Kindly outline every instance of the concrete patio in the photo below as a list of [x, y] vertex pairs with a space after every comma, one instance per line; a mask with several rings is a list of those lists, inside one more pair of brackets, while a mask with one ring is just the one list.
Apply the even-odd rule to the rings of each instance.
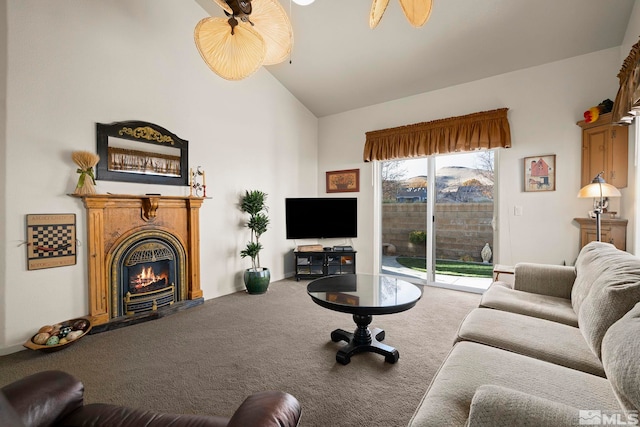
[[382, 255], [382, 273], [402, 276], [408, 279], [408, 281], [425, 285], [476, 293], [482, 293], [488, 288], [492, 281], [492, 278], [483, 278], [456, 276], [436, 274], [435, 278], [435, 282], [427, 282], [425, 273], [413, 270], [405, 267], [396, 261], [396, 256]]

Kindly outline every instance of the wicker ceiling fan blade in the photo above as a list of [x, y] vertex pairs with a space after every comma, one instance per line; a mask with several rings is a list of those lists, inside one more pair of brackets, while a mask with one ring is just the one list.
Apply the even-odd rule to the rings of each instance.
[[221, 7], [224, 11], [231, 15], [233, 14], [233, 11], [231, 7], [223, 0], [213, 0], [217, 5]]
[[210, 17], [201, 20], [197, 25], [194, 32], [195, 44], [203, 59], [210, 69], [223, 78], [229, 80], [241, 80], [255, 72], [263, 63], [266, 49], [264, 41], [260, 35], [250, 27], [237, 25], [232, 36], [231, 28], [226, 18]]
[[404, 13], [411, 25], [415, 27], [420, 27], [426, 23], [430, 16], [433, 4], [433, 0], [399, 0]]
[[[252, 28], [258, 32], [265, 41], [266, 49], [266, 53], [264, 61], [264, 65], [270, 65], [279, 63], [285, 60], [291, 51], [293, 43], [293, 30], [289, 19], [284, 9], [278, 0], [252, 0], [251, 4], [253, 9], [249, 19], [254, 25]], [[241, 22], [241, 26], [251, 26], [249, 23]]]
[[373, 0], [370, 14], [369, 23], [370, 28], [373, 29], [377, 26], [381, 19], [388, 5], [389, 0]]

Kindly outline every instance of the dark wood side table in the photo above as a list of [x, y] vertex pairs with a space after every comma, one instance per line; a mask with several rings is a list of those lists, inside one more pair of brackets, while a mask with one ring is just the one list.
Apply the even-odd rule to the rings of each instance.
[[[601, 218], [601, 241], [604, 242], [611, 243], [617, 248], [626, 252], [626, 233], [628, 220], [624, 219], [607, 219]], [[596, 230], [596, 220], [593, 218], [573, 218], [580, 226], [580, 249], [592, 241], [597, 241]]]
[[336, 360], [343, 365], [348, 364], [352, 355], [362, 352], [374, 352], [385, 356], [385, 362], [394, 363], [399, 359], [399, 353], [396, 349], [380, 342], [385, 339], [385, 331], [378, 328], [370, 330], [368, 326], [371, 322], [373, 315], [390, 314], [405, 311], [413, 307], [422, 296], [422, 289], [416, 285], [390, 276], [356, 274], [330, 276], [317, 279], [308, 284], [307, 291], [314, 302], [323, 307], [336, 311], [352, 314], [357, 327], [353, 333], [340, 329], [335, 330], [330, 334], [333, 342], [345, 341], [349, 344], [337, 351]]

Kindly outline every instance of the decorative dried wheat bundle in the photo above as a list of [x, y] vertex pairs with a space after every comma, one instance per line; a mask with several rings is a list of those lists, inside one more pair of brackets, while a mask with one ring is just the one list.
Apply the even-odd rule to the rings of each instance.
[[[72, 154], [72, 160], [80, 167], [75, 171], [80, 174], [74, 194], [83, 195], [96, 194], [95, 185], [95, 179], [93, 171], [93, 167], [99, 162], [99, 155], [85, 151], [74, 151]], [[86, 178], [88, 174], [89, 179]]]

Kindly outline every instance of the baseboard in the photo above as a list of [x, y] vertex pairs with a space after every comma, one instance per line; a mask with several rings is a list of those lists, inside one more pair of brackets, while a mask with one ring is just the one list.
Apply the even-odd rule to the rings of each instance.
[[0, 348], [0, 356], [3, 356], [18, 352], [18, 351], [25, 350], [27, 349], [20, 344], [15, 344], [17, 345], [7, 346], [9, 347]]

